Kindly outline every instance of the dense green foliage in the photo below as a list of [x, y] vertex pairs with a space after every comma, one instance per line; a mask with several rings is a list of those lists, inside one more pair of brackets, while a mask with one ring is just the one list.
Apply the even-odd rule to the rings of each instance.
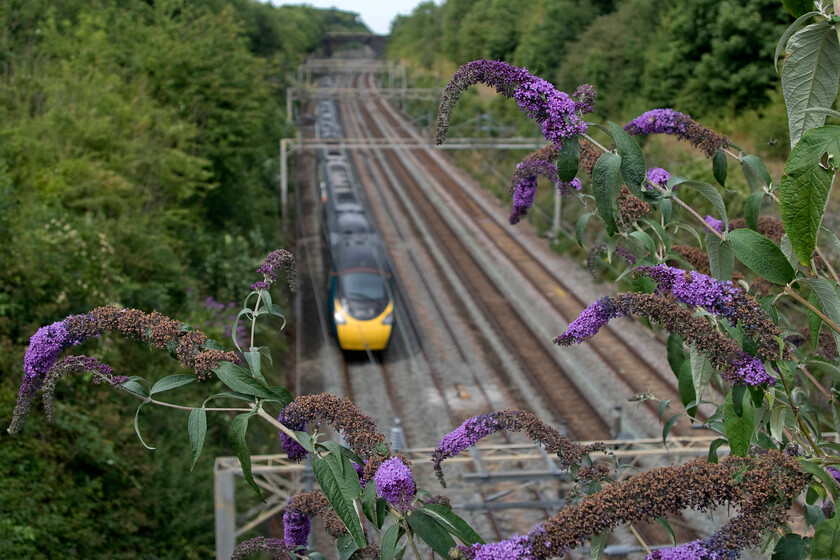
[[[155, 309], [221, 335], [220, 321], [229, 329], [232, 310], [221, 311], [201, 304], [209, 295], [225, 303], [245, 297], [248, 279], [266, 252], [282, 243], [276, 194], [277, 140], [293, 132], [285, 126], [284, 99], [287, 76], [320, 45], [326, 31], [364, 29], [355, 14], [299, 6], [278, 8], [251, 0], [79, 1], [11, 0], [0, 5], [0, 64], [0, 365], [3, 420], [8, 423], [21, 376], [21, 363], [27, 340], [40, 326], [103, 304]], [[212, 462], [206, 455], [231, 453], [223, 444], [210, 448], [192, 476], [189, 472], [189, 451], [180, 426], [144, 411], [140, 419], [159, 452], [148, 452], [136, 442], [130, 414], [125, 413], [127, 397], [75, 384], [73, 405], [58, 404], [57, 425], [49, 426], [34, 413], [24, 438], [0, 438], [0, 498], [6, 512], [0, 526], [0, 558], [114, 558], [207, 557], [213, 551]], [[176, 361], [151, 359], [147, 348], [110, 340], [96, 349], [120, 373], [157, 379], [178, 370]]]
[[766, 104], [777, 79], [771, 63], [776, 42], [791, 17], [780, 3], [770, 0], [729, 1], [695, 0], [665, 4], [651, 0], [612, 2], [589, 0], [541, 0], [529, 4], [527, 11], [517, 4], [498, 0], [448, 0], [437, 6], [428, 2], [420, 5], [411, 16], [401, 18], [394, 27], [389, 50], [393, 56], [410, 59], [429, 69], [435, 60], [457, 65], [479, 58], [498, 59], [522, 66], [571, 92], [580, 83], [592, 83], [599, 93], [599, 114], [613, 118], [645, 108], [671, 106], [698, 116], [756, 108]]

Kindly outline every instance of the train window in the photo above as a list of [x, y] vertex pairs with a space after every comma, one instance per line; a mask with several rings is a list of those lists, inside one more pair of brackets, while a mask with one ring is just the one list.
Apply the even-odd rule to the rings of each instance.
[[355, 299], [360, 300], [382, 300], [387, 299], [386, 288], [383, 279], [380, 274], [369, 272], [353, 272], [340, 275], [340, 283], [341, 295], [351, 300]]
[[353, 192], [349, 190], [335, 190], [334, 193], [334, 200], [336, 205], [357, 204], [356, 198]]

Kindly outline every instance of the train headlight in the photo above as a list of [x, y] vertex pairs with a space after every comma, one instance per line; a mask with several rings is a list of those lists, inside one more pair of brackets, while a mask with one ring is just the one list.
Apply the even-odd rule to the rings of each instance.
[[334, 322], [339, 325], [343, 325], [346, 324], [346, 319], [342, 311], [338, 309], [337, 308], [334, 312]]
[[392, 325], [394, 321], [394, 314], [395, 313], [391, 312], [383, 319], [382, 324], [385, 325]]

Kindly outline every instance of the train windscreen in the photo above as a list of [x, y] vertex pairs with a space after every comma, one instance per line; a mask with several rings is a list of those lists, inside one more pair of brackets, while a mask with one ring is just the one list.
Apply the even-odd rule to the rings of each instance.
[[348, 313], [354, 318], [362, 320], [371, 319], [383, 312], [387, 305], [388, 299], [384, 280], [380, 274], [369, 272], [352, 272], [340, 275], [340, 291], [339, 296]]

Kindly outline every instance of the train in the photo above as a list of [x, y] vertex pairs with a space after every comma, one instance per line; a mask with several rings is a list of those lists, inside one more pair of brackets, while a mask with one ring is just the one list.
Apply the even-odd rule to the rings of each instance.
[[[318, 151], [318, 180], [322, 211], [324, 235], [331, 263], [327, 302], [327, 315], [340, 348], [346, 351], [384, 351], [389, 344], [395, 320], [395, 309], [393, 277], [381, 239], [373, 225], [361, 193], [361, 188], [346, 153], [338, 143], [328, 143]], [[321, 98], [316, 101], [316, 135], [323, 140], [335, 140], [343, 137], [340, 119], [334, 99]]]

